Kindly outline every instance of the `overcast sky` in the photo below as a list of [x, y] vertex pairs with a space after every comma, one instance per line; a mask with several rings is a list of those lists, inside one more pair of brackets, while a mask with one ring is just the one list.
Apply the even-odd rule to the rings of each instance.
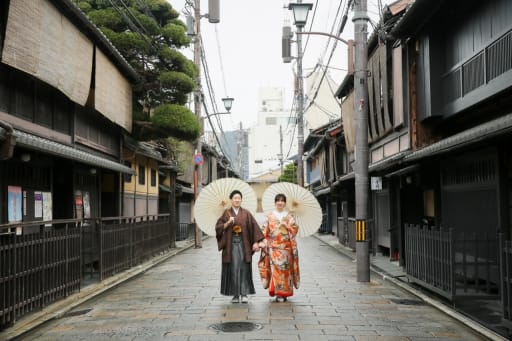
[[[219, 115], [224, 131], [238, 129], [241, 121], [244, 129], [249, 128], [255, 122], [258, 110], [257, 103], [258, 88], [268, 86], [285, 88], [287, 95], [285, 108], [291, 105], [293, 98], [293, 71], [296, 66], [294, 62], [286, 64], [281, 61], [281, 45], [282, 27], [286, 24], [292, 26], [292, 31], [296, 31], [287, 6], [289, 1], [277, 0], [220, 0], [220, 23], [211, 25], [205, 17], [200, 21], [206, 58], [219, 112], [225, 112], [221, 98], [229, 96], [235, 98], [230, 115]], [[306, 1], [314, 4], [313, 10], [309, 12], [308, 21], [304, 31], [316, 31], [330, 33], [334, 27], [338, 30], [339, 20], [334, 22], [341, 2], [341, 13], [345, 11], [346, 0], [312, 0]], [[303, 36], [303, 44], [305, 48], [303, 66], [305, 76], [319, 63], [325, 65], [329, 58], [334, 41], [325, 36], [313, 35]], [[339, 84], [345, 75], [345, 70], [347, 66], [346, 45], [338, 43], [330, 64], [329, 74]], [[349, 19], [341, 36], [344, 40], [353, 39], [353, 23], [351, 19], [352, 11], [349, 11]], [[378, 18], [378, 0], [368, 0], [368, 13], [373, 18]], [[167, 0], [178, 12], [183, 13], [185, 8], [185, 0]], [[208, 11], [208, 0], [201, 0], [201, 13], [205, 15]], [[192, 59], [192, 45], [191, 48], [182, 52]], [[292, 43], [292, 55], [297, 56], [296, 45]], [[202, 80], [203, 88], [206, 92], [205, 79], [203, 75]], [[372, 27], [368, 27], [369, 33], [373, 31]], [[381, 0], [383, 4], [392, 2]], [[186, 22], [184, 15], [181, 19]]]

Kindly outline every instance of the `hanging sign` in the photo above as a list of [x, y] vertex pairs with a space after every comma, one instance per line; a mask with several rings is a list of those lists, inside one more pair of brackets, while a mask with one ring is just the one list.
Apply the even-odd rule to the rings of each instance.
[[382, 190], [382, 177], [371, 177], [371, 190]]

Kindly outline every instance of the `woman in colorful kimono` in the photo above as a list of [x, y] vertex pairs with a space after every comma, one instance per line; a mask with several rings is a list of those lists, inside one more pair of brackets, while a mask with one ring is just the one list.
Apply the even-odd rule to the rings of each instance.
[[296, 238], [298, 231], [298, 227], [292, 215], [285, 209], [286, 205], [286, 196], [278, 193], [275, 197], [275, 210], [267, 216], [267, 219], [263, 225], [263, 233], [266, 239], [265, 241], [268, 248], [261, 252], [267, 252], [270, 271], [262, 271], [260, 260], [260, 273], [264, 287], [268, 287], [270, 297], [276, 296], [276, 302], [286, 301], [288, 297], [293, 296], [293, 287], [298, 288], [300, 280], [299, 262]]
[[242, 192], [235, 190], [229, 194], [233, 206], [223, 212], [222, 216], [218, 220], [216, 224], [216, 236], [218, 244], [218, 248], [222, 253], [221, 292], [222, 295], [233, 296], [231, 303], [248, 303], [248, 294], [255, 294], [255, 290], [252, 275], [252, 257], [254, 253], [264, 246], [264, 239], [260, 227], [251, 213], [247, 210], [241, 207], [242, 197]]

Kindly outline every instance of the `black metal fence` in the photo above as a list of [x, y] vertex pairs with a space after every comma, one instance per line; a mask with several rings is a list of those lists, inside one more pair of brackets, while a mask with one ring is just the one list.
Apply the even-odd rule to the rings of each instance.
[[405, 251], [406, 273], [410, 279], [451, 300], [457, 297], [493, 297], [498, 298], [500, 293], [499, 254], [497, 237], [488, 233], [456, 233], [451, 229], [443, 229], [434, 227], [405, 224]]
[[162, 252], [170, 247], [170, 237], [171, 233], [169, 223], [169, 214], [162, 215], [139, 216], [133, 217], [120, 217], [96, 219], [93, 223], [99, 233], [99, 238], [100, 243], [99, 248], [99, 265], [100, 281], [141, 263]]
[[102, 280], [137, 265], [170, 248], [172, 227], [169, 221], [169, 214], [158, 215], [77, 220], [56, 220], [45, 222], [0, 225], [0, 330], [13, 323], [22, 316], [45, 306], [80, 290], [84, 278]]
[[[4, 225], [0, 226], [0, 329], [7, 325], [14, 323], [18, 318], [32, 311], [40, 309], [53, 302], [79, 290], [81, 277], [80, 264], [81, 259], [80, 254], [81, 222], [76, 220], [56, 220], [49, 222], [44, 222]], [[29, 234], [22, 233], [25, 229], [34, 232]]]
[[193, 223], [179, 223], [178, 226], [178, 230], [176, 234], [176, 241], [181, 241], [189, 239], [194, 238], [195, 234], [195, 224]]
[[323, 213], [322, 216], [321, 224], [319, 230], [320, 233], [331, 233], [332, 231], [332, 226], [330, 226], [330, 222], [327, 213]]
[[507, 320], [512, 321], [512, 241], [508, 240], [504, 240], [500, 234], [500, 254], [501, 272], [502, 294], [501, 296], [502, 300], [503, 318]]
[[349, 217], [348, 220], [348, 245], [352, 250], [356, 250], [356, 219], [352, 217]]

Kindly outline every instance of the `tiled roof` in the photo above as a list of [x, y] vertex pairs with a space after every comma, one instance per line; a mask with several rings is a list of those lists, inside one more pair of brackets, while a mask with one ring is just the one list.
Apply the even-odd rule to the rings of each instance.
[[[77, 149], [70, 146], [59, 143], [18, 130], [14, 129], [13, 134], [16, 139], [16, 146], [24, 147], [30, 149], [72, 160], [86, 164], [112, 170], [123, 173], [130, 174], [135, 174], [135, 172], [130, 168], [118, 162]], [[0, 128], [0, 137], [4, 135], [6, 131], [2, 128]]]

